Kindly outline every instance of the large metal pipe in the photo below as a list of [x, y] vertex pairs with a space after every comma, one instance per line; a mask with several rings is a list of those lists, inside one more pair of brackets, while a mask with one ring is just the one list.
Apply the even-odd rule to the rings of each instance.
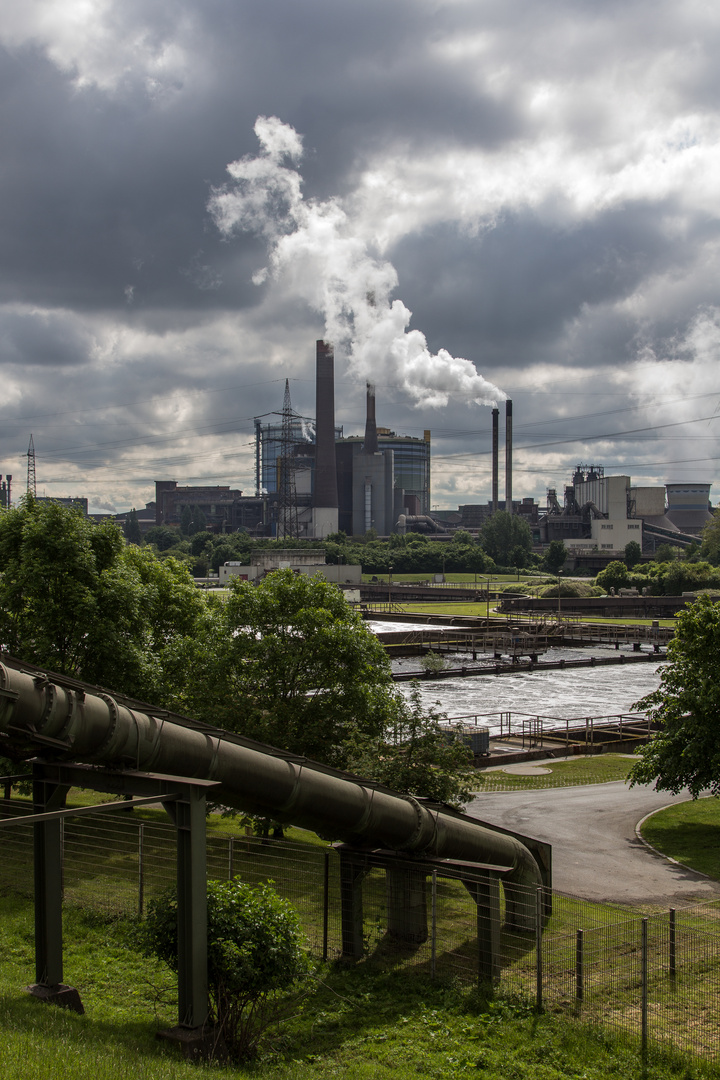
[[506, 461], [506, 477], [505, 508], [508, 513], [512, 514], [513, 510], [512, 501], [512, 455], [513, 451], [512, 442], [512, 400], [508, 399], [506, 402], [506, 441], [505, 445]]
[[499, 410], [497, 407], [492, 409], [492, 512], [496, 513], [498, 509], [498, 484], [499, 462]]
[[102, 691], [78, 683], [66, 684], [40, 672], [13, 667], [0, 663], [0, 732], [55, 758], [221, 782], [216, 801], [250, 812], [293, 823], [350, 844], [491, 865], [505, 871], [506, 921], [516, 929], [533, 929], [535, 918], [535, 888], [548, 883], [531, 851], [517, 837], [496, 830], [464, 815], [422, 802], [314, 763], [180, 717], [152, 716], [148, 706], [132, 708]]

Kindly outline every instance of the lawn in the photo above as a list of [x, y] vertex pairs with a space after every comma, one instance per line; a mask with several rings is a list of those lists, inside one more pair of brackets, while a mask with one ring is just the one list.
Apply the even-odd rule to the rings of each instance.
[[613, 1076], [675, 1080], [718, 1076], [718, 1069], [697, 1059], [672, 1057], [652, 1050], [644, 1067], [637, 1042], [620, 1040], [604, 1031], [550, 1014], [537, 1016], [522, 998], [488, 997], [393, 965], [321, 966], [304, 994], [290, 1000], [287, 1019], [267, 1044], [257, 1065], [239, 1068], [198, 1067], [182, 1061], [175, 1049], [157, 1041], [154, 1033], [174, 1022], [173, 980], [165, 968], [138, 952], [134, 924], [129, 921], [105, 921], [74, 911], [66, 915], [66, 969], [81, 989], [86, 1014], [82, 1017], [38, 1002], [24, 993], [32, 963], [32, 912], [30, 903], [0, 896], [0, 1020], [3, 1030], [0, 1060], [4, 1080], [24, 1080], [37, 1075], [49, 1080], [118, 1080], [182, 1080], [250, 1076], [260, 1080], [304, 1080], [337, 1076], [350, 1080], [430, 1078], [444, 1080], [481, 1075], [489, 1080], [600, 1080]]
[[648, 818], [642, 826], [641, 833], [644, 839], [662, 853], [710, 877], [720, 880], [720, 798], [708, 797], [668, 807]]
[[565, 761], [556, 761], [549, 759], [527, 762], [527, 765], [551, 770], [545, 774], [530, 776], [507, 773], [495, 768], [479, 772], [477, 789], [479, 793], [490, 791], [509, 790], [529, 790], [573, 786], [580, 786], [625, 780], [632, 764], [632, 759], [624, 755], [616, 754], [603, 754], [590, 756], [581, 756]]

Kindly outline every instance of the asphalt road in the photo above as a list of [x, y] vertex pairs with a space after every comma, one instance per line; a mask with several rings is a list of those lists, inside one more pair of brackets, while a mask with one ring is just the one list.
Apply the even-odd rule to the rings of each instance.
[[672, 904], [720, 898], [720, 883], [713, 882], [652, 852], [636, 837], [635, 826], [645, 815], [664, 806], [684, 801], [690, 796], [683, 794], [674, 796], [645, 787], [629, 788], [621, 781], [598, 785], [519, 792], [488, 793], [477, 796], [466, 808], [467, 813], [481, 820], [549, 842], [553, 845], [553, 888], [559, 892], [590, 900], [631, 904], [648, 903]]

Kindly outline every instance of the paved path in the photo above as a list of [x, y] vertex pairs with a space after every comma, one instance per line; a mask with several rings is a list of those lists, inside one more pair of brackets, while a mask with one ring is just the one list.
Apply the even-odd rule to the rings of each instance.
[[479, 819], [549, 842], [553, 845], [553, 886], [557, 891], [591, 900], [635, 904], [644, 902], [672, 904], [720, 897], [720, 883], [711, 881], [648, 850], [636, 837], [635, 826], [647, 814], [658, 808], [687, 800], [687, 794], [674, 796], [645, 787], [630, 788], [621, 781], [606, 784], [532, 791], [479, 794], [468, 806], [466, 812]]

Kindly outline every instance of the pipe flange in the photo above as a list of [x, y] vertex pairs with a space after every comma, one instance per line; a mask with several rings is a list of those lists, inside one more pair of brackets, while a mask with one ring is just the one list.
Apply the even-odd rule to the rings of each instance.
[[117, 703], [110, 695], [102, 694], [97, 695], [107, 706], [110, 721], [108, 733], [105, 739], [97, 746], [93, 752], [94, 755], [102, 754], [112, 742], [118, 724], [119, 716], [119, 708]]
[[417, 850], [426, 850], [430, 845], [436, 831], [436, 824], [430, 811], [421, 805], [417, 799], [411, 796], [404, 796], [404, 801], [410, 804], [415, 812], [417, 824], [414, 832], [406, 842], [398, 846], [398, 850], [408, 851]]

